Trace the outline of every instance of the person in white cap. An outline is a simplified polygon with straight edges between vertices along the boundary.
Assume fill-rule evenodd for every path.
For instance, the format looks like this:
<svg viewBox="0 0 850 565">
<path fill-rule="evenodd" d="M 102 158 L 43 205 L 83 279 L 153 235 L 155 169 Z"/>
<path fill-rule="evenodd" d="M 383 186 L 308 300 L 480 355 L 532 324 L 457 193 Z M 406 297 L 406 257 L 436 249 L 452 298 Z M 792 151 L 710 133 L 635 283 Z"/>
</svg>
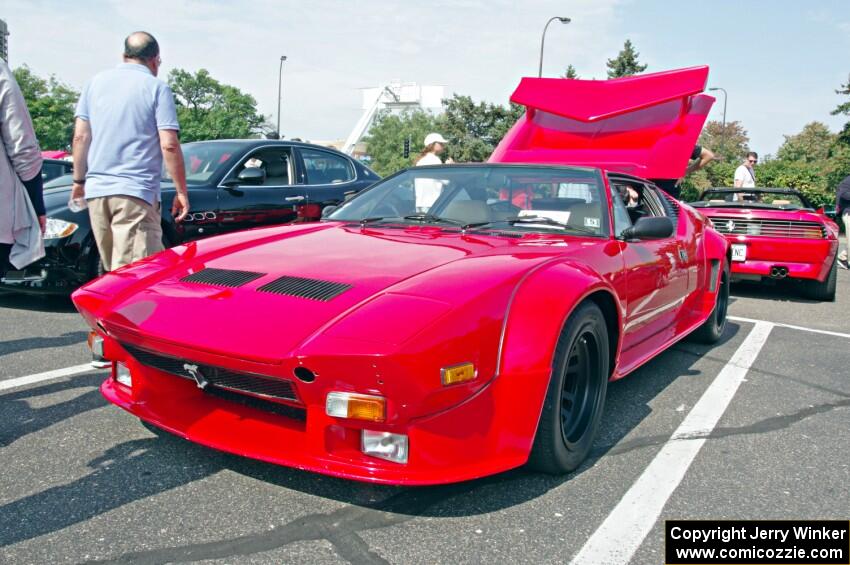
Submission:
<svg viewBox="0 0 850 565">
<path fill-rule="evenodd" d="M 438 165 L 444 163 L 439 156 L 445 149 L 447 142 L 440 133 L 430 133 L 425 137 L 424 144 L 425 147 L 416 160 L 415 166 L 430 165 Z"/>
<path fill-rule="evenodd" d="M 416 178 L 414 188 L 415 192 L 416 210 L 419 213 L 427 213 L 430 208 L 440 195 L 442 191 L 443 184 L 440 180 L 428 178 Z M 444 163 L 439 156 L 445 149 L 447 142 L 440 133 L 430 133 L 425 138 L 424 143 L 425 147 L 415 162 L 413 166 L 434 165 L 440 165 Z"/>
</svg>

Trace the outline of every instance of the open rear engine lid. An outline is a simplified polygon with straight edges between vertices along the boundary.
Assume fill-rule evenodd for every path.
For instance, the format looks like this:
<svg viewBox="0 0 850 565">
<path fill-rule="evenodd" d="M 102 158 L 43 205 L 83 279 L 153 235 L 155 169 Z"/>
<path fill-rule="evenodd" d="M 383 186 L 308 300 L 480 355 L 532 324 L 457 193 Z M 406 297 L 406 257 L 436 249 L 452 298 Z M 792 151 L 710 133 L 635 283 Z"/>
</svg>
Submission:
<svg viewBox="0 0 850 565">
<path fill-rule="evenodd" d="M 540 78 L 523 78 L 511 98 L 513 102 L 526 106 L 527 111 L 511 129 L 490 157 L 490 162 L 541 163 L 593 166 L 650 178 L 678 178 L 684 175 L 687 163 L 715 98 L 702 94 L 708 78 L 708 66 L 695 67 L 601 81 L 591 80 Z"/>
</svg>

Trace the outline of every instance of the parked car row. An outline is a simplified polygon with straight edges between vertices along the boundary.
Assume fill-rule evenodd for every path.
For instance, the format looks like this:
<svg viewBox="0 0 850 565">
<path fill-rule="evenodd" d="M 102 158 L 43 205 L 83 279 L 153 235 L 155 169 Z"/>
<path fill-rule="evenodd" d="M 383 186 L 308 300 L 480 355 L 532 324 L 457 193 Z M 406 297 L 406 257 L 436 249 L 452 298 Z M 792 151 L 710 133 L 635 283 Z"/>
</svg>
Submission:
<svg viewBox="0 0 850 565">
<path fill-rule="evenodd" d="M 299 142 L 260 140 L 225 140 L 184 144 L 183 149 L 192 211 L 183 223 L 175 223 L 170 214 L 170 203 L 176 191 L 166 177 L 162 185 L 162 215 L 163 243 L 167 247 L 201 238 L 245 229 L 295 221 L 319 220 L 323 207 L 340 203 L 378 180 L 379 176 L 361 163 L 335 150 Z M 19 271 L 9 271 L 0 282 L 0 288 L 37 293 L 67 294 L 103 272 L 91 231 L 87 212 L 73 213 L 68 208 L 72 174 L 53 179 L 46 184 L 45 199 L 48 222 L 45 238 L 47 257 Z M 68 161 L 49 161 L 48 165 L 72 166 Z M 49 169 L 50 176 L 57 171 Z"/>
</svg>

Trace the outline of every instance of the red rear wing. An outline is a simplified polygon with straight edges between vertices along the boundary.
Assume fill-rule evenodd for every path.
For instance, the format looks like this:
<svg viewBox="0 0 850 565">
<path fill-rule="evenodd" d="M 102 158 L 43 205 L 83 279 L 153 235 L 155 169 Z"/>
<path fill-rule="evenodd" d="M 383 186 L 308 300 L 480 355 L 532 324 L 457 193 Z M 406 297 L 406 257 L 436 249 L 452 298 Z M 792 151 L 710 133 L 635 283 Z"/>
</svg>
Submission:
<svg viewBox="0 0 850 565">
<path fill-rule="evenodd" d="M 708 66 L 702 66 L 602 81 L 541 78 L 523 78 L 510 100 L 526 106 L 527 110 L 503 139 L 490 157 L 489 162 L 539 163 L 585 165 L 624 172 L 648 178 L 678 178 L 684 175 L 687 163 L 715 98 L 703 94 L 708 75 Z"/>
</svg>

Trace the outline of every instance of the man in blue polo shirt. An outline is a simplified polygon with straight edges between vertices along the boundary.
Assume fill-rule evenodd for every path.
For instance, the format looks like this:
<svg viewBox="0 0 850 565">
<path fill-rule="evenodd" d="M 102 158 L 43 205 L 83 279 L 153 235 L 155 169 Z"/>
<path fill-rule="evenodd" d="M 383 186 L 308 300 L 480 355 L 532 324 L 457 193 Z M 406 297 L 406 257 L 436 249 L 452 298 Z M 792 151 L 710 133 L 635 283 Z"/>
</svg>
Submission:
<svg viewBox="0 0 850 565">
<path fill-rule="evenodd" d="M 183 158 L 178 136 L 179 128 L 172 90 L 156 77 L 161 64 L 158 42 L 147 32 L 136 32 L 126 37 L 123 64 L 98 74 L 85 86 L 78 102 L 73 143 L 74 167 L 72 199 L 86 198 L 92 229 L 104 268 L 109 271 L 133 262 L 163 249 L 160 213 L 160 185 L 163 160 L 177 191 L 170 212 L 181 222 L 189 210 Z"/>
</svg>

